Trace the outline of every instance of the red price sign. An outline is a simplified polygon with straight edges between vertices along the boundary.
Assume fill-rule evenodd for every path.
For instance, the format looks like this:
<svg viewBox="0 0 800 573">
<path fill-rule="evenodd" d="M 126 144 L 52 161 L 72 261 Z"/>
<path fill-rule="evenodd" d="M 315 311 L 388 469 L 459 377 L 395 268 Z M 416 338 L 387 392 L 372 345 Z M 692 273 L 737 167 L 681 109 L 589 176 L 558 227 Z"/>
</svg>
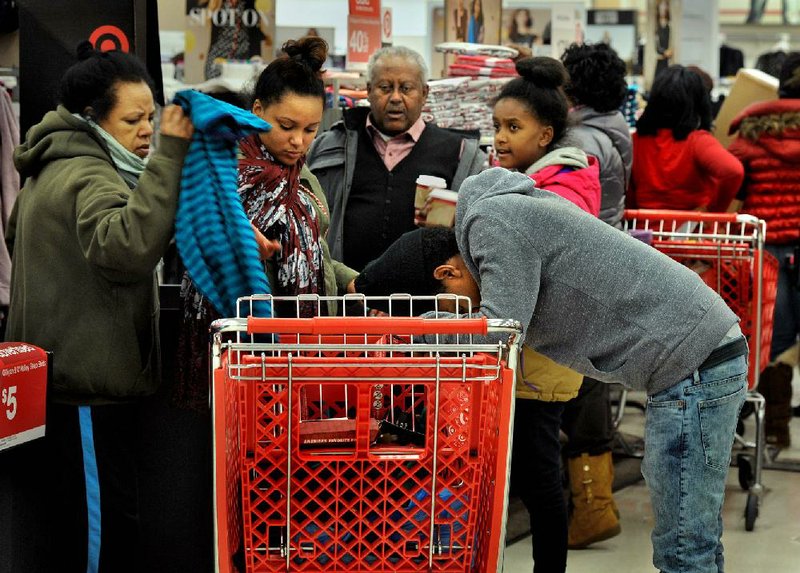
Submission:
<svg viewBox="0 0 800 573">
<path fill-rule="evenodd" d="M 348 38 L 347 67 L 350 69 L 365 69 L 369 59 L 370 55 L 381 47 L 381 21 L 378 19 L 364 18 L 353 16 L 349 16 L 348 21 Z"/>
<path fill-rule="evenodd" d="M 380 19 L 381 15 L 381 4 L 380 0 L 349 0 L 349 14 L 353 16 L 357 16 Z"/>
<path fill-rule="evenodd" d="M 47 377 L 47 354 L 39 348 L 25 343 L 0 343 L 0 450 L 29 441 L 44 435 L 45 427 Z"/>
</svg>

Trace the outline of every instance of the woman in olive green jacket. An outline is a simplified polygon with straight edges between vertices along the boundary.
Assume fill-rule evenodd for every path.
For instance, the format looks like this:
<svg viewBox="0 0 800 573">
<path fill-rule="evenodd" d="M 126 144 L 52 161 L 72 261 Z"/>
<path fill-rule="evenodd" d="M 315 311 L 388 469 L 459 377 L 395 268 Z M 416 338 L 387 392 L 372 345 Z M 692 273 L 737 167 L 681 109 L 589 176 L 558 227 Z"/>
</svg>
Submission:
<svg viewBox="0 0 800 573">
<path fill-rule="evenodd" d="M 96 53 L 87 42 L 78 48 L 80 61 L 65 72 L 60 85 L 60 105 L 27 132 L 26 141 L 15 150 L 15 164 L 26 182 L 10 216 L 6 237 L 12 256 L 11 296 L 6 338 L 31 343 L 53 352 L 52 383 L 49 388 L 45 439 L 21 446 L 21 452 L 37 452 L 5 469 L 18 473 L 10 488 L 11 504 L 0 504 L 0 534 L 14 549 L 8 571 L 40 569 L 35 564 L 13 562 L 32 541 L 40 548 L 32 559 L 48 560 L 41 571 L 140 571 L 137 435 L 139 398 L 155 392 L 159 377 L 158 305 L 155 270 L 172 237 L 182 165 L 194 127 L 178 106 L 168 106 L 162 113 L 158 148 L 150 155 L 155 107 L 151 80 L 144 67 L 134 56 L 119 52 Z M 24 504 L 24 487 L 44 478 L 48 482 L 35 495 L 47 512 L 31 521 L 34 531 L 24 530 L 17 519 L 7 519 L 2 510 Z"/>
</svg>

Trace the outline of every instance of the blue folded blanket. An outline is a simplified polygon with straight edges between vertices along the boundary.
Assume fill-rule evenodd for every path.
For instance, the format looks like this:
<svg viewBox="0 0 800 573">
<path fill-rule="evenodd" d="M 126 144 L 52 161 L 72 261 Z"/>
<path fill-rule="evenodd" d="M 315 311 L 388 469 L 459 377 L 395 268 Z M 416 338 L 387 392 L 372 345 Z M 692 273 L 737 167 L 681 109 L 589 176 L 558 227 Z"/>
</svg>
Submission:
<svg viewBox="0 0 800 573">
<path fill-rule="evenodd" d="M 253 133 L 271 130 L 271 125 L 250 112 L 193 90 L 184 90 L 177 93 L 174 100 L 191 118 L 195 131 L 183 167 L 176 223 L 176 243 L 186 269 L 197 288 L 213 305 L 223 317 L 237 316 L 236 301 L 239 297 L 270 292 L 265 270 L 261 262 L 254 234 L 237 192 L 237 150 L 238 140 Z M 269 316 L 272 308 L 266 303 L 259 306 L 259 314 Z"/>
</svg>

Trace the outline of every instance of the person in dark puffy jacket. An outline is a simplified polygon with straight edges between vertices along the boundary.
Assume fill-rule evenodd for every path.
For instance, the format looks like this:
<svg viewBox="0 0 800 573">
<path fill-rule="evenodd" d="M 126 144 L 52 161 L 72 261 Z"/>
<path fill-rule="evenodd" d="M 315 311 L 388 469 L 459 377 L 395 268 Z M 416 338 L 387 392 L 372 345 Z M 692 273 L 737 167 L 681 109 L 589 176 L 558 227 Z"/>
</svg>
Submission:
<svg viewBox="0 0 800 573">
<path fill-rule="evenodd" d="M 737 138 L 729 145 L 729 151 L 741 161 L 745 170 L 745 181 L 732 209 L 751 214 L 767 222 L 766 249 L 778 259 L 780 266 L 770 359 L 774 361 L 797 342 L 800 330 L 800 292 L 797 287 L 797 274 L 792 270 L 790 262 L 800 241 L 800 117 L 800 52 L 792 52 L 786 59 L 780 73 L 779 100 L 758 102 L 744 109 L 731 125 L 731 132 L 737 132 Z M 790 446 L 791 392 L 792 368 L 780 362 L 770 366 L 762 373 L 759 383 L 759 391 L 766 397 L 766 438 L 768 442 L 783 447 Z"/>
</svg>

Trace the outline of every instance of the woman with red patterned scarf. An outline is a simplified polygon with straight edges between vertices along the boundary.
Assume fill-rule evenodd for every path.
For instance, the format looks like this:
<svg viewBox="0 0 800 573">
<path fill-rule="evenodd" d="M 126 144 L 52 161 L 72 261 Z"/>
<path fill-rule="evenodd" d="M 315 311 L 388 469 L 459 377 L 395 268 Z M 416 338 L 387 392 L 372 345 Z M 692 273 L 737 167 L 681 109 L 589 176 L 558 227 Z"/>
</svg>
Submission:
<svg viewBox="0 0 800 573">
<path fill-rule="evenodd" d="M 329 222 L 329 211 L 325 197 L 316 178 L 305 165 L 306 153 L 321 124 L 325 94 L 320 72 L 327 56 L 327 43 L 320 37 L 305 37 L 297 41 L 289 41 L 283 47 L 283 55 L 271 62 L 259 77 L 255 87 L 252 111 L 273 126 L 270 131 L 245 138 L 240 143 L 238 190 L 246 213 L 254 229 L 272 294 L 293 296 L 306 294 L 335 295 L 350 291 L 357 272 L 331 258 L 325 236 Z M 181 371 L 175 397 L 176 402 L 207 406 L 208 338 L 209 323 L 220 316 L 185 279 L 182 290 L 184 317 L 179 349 Z M 282 316 L 310 316 L 337 313 L 336 301 L 330 301 L 320 309 L 314 301 L 307 301 L 297 306 L 290 304 L 275 305 L 275 313 Z"/>
</svg>

